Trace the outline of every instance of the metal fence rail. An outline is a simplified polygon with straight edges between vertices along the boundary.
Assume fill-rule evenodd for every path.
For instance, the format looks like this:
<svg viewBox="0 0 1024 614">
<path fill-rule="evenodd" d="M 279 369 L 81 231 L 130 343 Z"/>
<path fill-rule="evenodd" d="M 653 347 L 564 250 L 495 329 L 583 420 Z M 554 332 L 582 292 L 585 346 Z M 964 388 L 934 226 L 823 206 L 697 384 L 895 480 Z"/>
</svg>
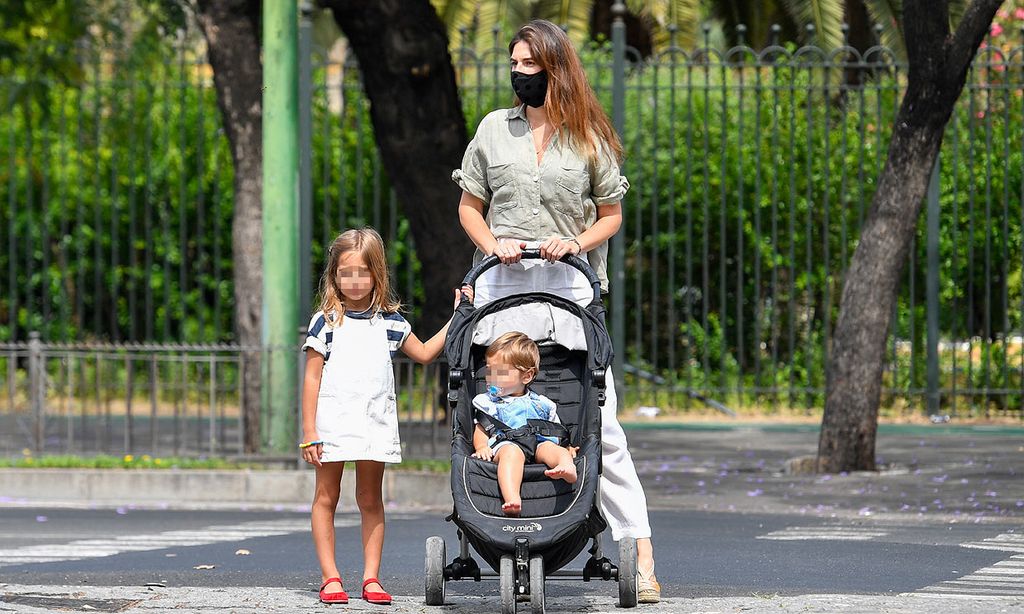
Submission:
<svg viewBox="0 0 1024 614">
<path fill-rule="evenodd" d="M 614 287 L 611 318 L 622 326 L 615 347 L 629 365 L 626 402 L 688 408 L 707 398 L 730 405 L 818 412 L 823 402 L 826 363 L 845 270 L 885 158 L 890 129 L 906 78 L 906 67 L 884 46 L 867 51 L 791 46 L 682 49 L 674 45 L 647 58 L 630 49 L 597 45 L 580 50 L 592 85 L 620 126 L 627 152 L 623 167 L 631 182 L 619 247 L 625 282 Z M 15 106 L 0 114 L 0 256 L 0 339 L 22 344 L 35 329 L 45 342 L 80 341 L 217 344 L 234 341 L 231 277 L 231 167 L 211 80 L 200 46 L 181 44 L 174 60 L 154 69 L 94 49 L 84 53 L 85 81 L 75 86 L 51 84 L 49 102 Z M 930 207 L 931 229 L 923 216 L 892 322 L 883 404 L 960 415 L 1019 415 L 1024 396 L 1024 248 L 1024 47 L 1008 33 L 990 38 L 976 59 L 946 135 Z M 379 158 L 357 66 L 351 56 L 341 63 L 315 61 L 309 68 L 312 127 L 308 148 L 312 153 L 310 279 L 317 279 L 325 245 L 341 227 L 370 223 L 384 234 L 400 295 L 414 306 L 419 290 L 415 248 Z M 463 45 L 452 51 L 467 124 L 473 129 L 485 113 L 511 103 L 505 40 L 497 33 L 489 50 Z M 181 445 L 198 437 L 208 450 L 209 420 L 181 438 Z M 0 79 L 0 96 L 9 96 L 18 83 Z M 239 367 L 217 362 L 217 378 Z M 144 441 L 142 431 L 127 429 L 133 442 Z M 440 402 L 422 411 L 441 414 Z M 132 369 L 145 373 L 141 356 Z M 89 364 L 83 351 L 75 365 Z M 225 426 L 228 443 L 237 436 Z"/>
<path fill-rule="evenodd" d="M 242 347 L 230 345 L 116 344 L 45 344 L 34 333 L 28 342 L 0 343 L 0 374 L 3 378 L 3 395 L 0 399 L 0 458 L 21 455 L 27 450 L 33 454 L 128 454 L 158 457 L 198 456 L 227 457 L 243 455 L 240 377 L 247 366 Z M 446 415 L 436 411 L 437 365 L 424 368 L 410 361 L 399 361 L 395 367 L 402 440 L 406 455 L 417 458 L 446 456 L 451 436 Z"/>
</svg>

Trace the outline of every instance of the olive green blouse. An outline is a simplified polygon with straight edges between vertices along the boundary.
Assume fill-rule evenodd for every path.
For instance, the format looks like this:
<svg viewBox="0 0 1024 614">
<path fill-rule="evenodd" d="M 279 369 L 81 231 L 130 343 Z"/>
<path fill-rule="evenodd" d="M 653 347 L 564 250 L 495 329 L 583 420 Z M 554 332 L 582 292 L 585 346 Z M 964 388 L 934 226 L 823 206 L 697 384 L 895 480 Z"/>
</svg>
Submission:
<svg viewBox="0 0 1024 614">
<path fill-rule="evenodd" d="M 629 187 L 628 180 L 622 175 L 613 156 L 600 151 L 593 161 L 581 155 L 556 133 L 551 139 L 539 166 L 524 104 L 518 107 L 491 112 L 480 123 L 475 136 L 468 146 L 461 167 L 453 172 L 452 178 L 462 189 L 483 201 L 486 206 L 486 220 L 496 239 L 508 238 L 530 241 L 542 241 L 552 236 L 568 238 L 577 236 L 596 223 L 598 206 L 620 203 Z M 603 289 L 607 291 L 607 242 L 587 252 L 587 258 L 601 280 Z M 479 261 L 483 255 L 477 250 L 474 260 Z"/>
</svg>

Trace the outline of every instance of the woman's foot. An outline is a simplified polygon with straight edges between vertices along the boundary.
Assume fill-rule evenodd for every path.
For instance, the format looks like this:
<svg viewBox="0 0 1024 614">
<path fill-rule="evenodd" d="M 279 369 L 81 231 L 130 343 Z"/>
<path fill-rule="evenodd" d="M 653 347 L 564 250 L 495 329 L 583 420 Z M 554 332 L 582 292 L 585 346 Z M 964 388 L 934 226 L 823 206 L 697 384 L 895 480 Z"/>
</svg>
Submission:
<svg viewBox="0 0 1024 614">
<path fill-rule="evenodd" d="M 325 580 L 320 588 L 319 595 L 320 601 L 326 604 L 348 604 L 348 595 L 344 590 L 340 577 L 332 577 Z"/>
<path fill-rule="evenodd" d="M 660 602 L 661 588 L 654 573 L 653 563 L 646 571 L 642 568 L 638 566 L 637 589 L 638 599 L 638 603 L 647 604 L 651 604 Z"/>
<path fill-rule="evenodd" d="M 502 511 L 506 516 L 513 517 L 519 517 L 522 509 L 521 500 L 515 500 L 503 503 L 502 507 Z"/>
<path fill-rule="evenodd" d="M 577 472 L 575 466 L 571 464 L 561 464 L 545 471 L 546 476 L 552 479 L 562 479 L 571 485 L 577 481 Z"/>
</svg>

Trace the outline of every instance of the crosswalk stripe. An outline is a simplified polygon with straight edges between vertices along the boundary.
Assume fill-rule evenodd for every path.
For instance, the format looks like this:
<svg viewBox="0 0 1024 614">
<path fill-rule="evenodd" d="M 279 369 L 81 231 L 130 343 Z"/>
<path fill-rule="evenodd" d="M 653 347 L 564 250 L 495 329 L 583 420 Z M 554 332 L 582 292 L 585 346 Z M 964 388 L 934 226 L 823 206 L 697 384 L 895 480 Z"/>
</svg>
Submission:
<svg viewBox="0 0 1024 614">
<path fill-rule="evenodd" d="M 998 550 L 1011 552 L 1024 553 L 1024 534 L 1008 533 L 1000 534 L 993 538 L 989 538 L 979 541 L 974 541 L 961 544 L 962 547 L 979 549 L 994 550 Z"/>
<path fill-rule="evenodd" d="M 867 527 L 817 526 L 815 527 L 791 527 L 778 531 L 774 531 L 757 537 L 757 539 L 784 541 L 811 540 L 860 541 L 866 541 L 889 535 L 888 531 Z"/>
<path fill-rule="evenodd" d="M 278 536 L 310 530 L 309 520 L 286 519 L 278 521 L 259 521 L 237 525 L 213 526 L 197 529 L 174 530 L 151 534 L 114 536 L 110 538 L 95 538 L 76 540 L 67 543 L 32 545 L 8 549 L 0 549 L 0 567 L 6 566 L 112 556 L 124 552 L 136 552 L 235 541 L 242 541 L 255 538 Z M 337 518 L 336 527 L 359 525 L 359 518 Z"/>
<path fill-rule="evenodd" d="M 941 582 L 918 590 L 912 595 L 940 594 L 951 597 L 1024 597 L 1024 555 L 1014 555 L 1009 559 L 1003 560 L 958 578 Z M 1016 541 L 1012 539 L 1007 539 L 1008 534 L 1004 534 L 995 538 L 987 539 L 980 542 L 970 542 L 960 546 L 975 547 L 973 544 Z M 1001 550 L 1004 548 L 989 548 L 995 550 Z"/>
</svg>

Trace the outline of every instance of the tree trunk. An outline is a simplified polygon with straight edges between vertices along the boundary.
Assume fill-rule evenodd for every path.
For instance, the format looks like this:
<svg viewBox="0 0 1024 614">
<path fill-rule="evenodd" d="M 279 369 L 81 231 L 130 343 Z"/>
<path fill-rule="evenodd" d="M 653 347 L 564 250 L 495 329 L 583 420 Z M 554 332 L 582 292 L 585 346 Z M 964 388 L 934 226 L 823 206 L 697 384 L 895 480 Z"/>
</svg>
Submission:
<svg viewBox="0 0 1024 614">
<path fill-rule="evenodd" d="M 406 1 L 322 0 L 321 5 L 330 9 L 358 59 L 364 88 L 371 105 L 371 117 L 381 155 L 411 229 L 422 266 L 422 278 L 426 299 L 422 316 L 416 324 L 421 336 L 430 336 L 450 317 L 454 289 L 471 263 L 473 247 L 457 221 L 458 186 L 450 180 L 451 171 L 460 166 L 468 138 L 444 28 L 429 0 Z"/>
<path fill-rule="evenodd" d="M 997 10 L 1001 0 L 973 0 L 953 36 L 949 34 L 948 1 L 905 0 L 904 22 L 909 62 L 908 89 L 899 108 L 887 159 L 844 284 L 829 363 L 826 404 L 819 440 L 818 469 L 824 471 L 875 470 L 875 442 L 885 344 L 899 285 L 899 281 L 914 234 L 928 180 L 941 145 L 944 131 L 965 81 L 968 67 Z"/>
<path fill-rule="evenodd" d="M 199 0 L 198 18 L 207 42 L 209 61 L 213 69 L 218 102 L 231 151 L 234 171 L 233 253 L 234 291 L 237 341 L 243 346 L 242 363 L 242 409 L 245 453 L 254 453 L 260 450 L 260 411 L 261 389 L 260 360 L 262 296 L 262 137 L 261 129 L 262 69 L 260 57 L 260 0 Z"/>
</svg>

